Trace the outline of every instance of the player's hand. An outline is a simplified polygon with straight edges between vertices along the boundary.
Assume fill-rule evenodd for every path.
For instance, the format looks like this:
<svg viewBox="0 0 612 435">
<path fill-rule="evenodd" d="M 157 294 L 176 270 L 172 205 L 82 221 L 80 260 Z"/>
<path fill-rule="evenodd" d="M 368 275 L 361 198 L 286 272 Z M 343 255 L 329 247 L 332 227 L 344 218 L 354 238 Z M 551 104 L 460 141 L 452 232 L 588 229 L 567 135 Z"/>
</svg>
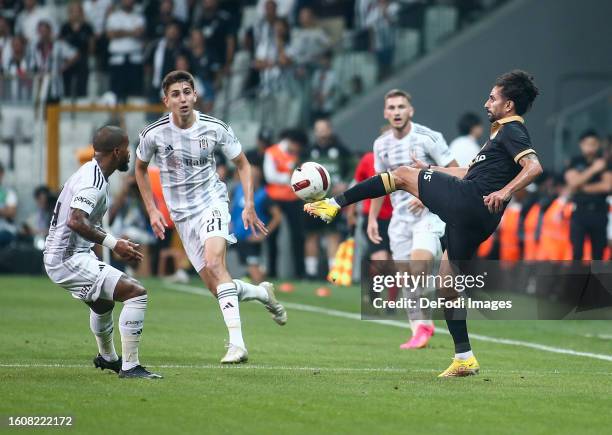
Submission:
<svg viewBox="0 0 612 435">
<path fill-rule="evenodd" d="M 429 169 L 429 165 L 417 158 L 416 154 L 413 150 L 411 153 L 411 157 L 413 161 L 413 163 L 409 166 L 419 169 Z"/>
<path fill-rule="evenodd" d="M 150 224 L 153 230 L 156 237 L 162 240 L 166 239 L 165 238 L 165 229 L 168 225 L 163 215 L 160 211 L 156 209 L 149 214 L 150 220 Z"/>
<path fill-rule="evenodd" d="M 367 234 L 369 239 L 375 244 L 380 244 L 383 240 L 379 233 L 379 229 L 377 220 L 375 219 L 369 219 L 368 221 L 367 230 Z"/>
<path fill-rule="evenodd" d="M 592 163 L 591 167 L 594 173 L 598 173 L 602 171 L 607 168 L 607 163 L 605 159 L 601 158 L 598 158 Z"/>
<path fill-rule="evenodd" d="M 260 231 L 264 236 L 268 235 L 268 230 L 265 225 L 258 217 L 253 206 L 245 206 L 245 207 L 242 213 L 242 218 L 245 230 L 250 228 L 253 235 L 258 236 L 258 231 Z"/>
<path fill-rule="evenodd" d="M 136 249 L 140 246 L 137 244 L 132 242 L 127 239 L 119 239 L 113 251 L 120 256 L 123 260 L 130 261 L 135 261 L 140 262 L 143 258 L 143 254 Z"/>
<path fill-rule="evenodd" d="M 502 211 L 504 206 L 504 203 L 510 201 L 512 195 L 508 192 L 504 190 L 493 192 L 487 196 L 483 196 L 484 204 L 488 209 L 490 213 L 498 213 Z"/>
<path fill-rule="evenodd" d="M 425 208 L 424 204 L 417 198 L 415 197 L 410 200 L 407 206 L 408 206 L 408 210 L 416 216 L 420 216 L 423 212 Z"/>
</svg>

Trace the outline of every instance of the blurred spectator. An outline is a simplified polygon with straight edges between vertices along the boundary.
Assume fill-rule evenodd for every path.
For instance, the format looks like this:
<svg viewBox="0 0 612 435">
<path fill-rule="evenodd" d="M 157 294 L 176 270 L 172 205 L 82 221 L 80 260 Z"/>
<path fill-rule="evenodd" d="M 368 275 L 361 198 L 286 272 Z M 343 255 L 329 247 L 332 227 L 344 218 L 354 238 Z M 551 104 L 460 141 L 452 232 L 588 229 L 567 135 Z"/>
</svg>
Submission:
<svg viewBox="0 0 612 435">
<path fill-rule="evenodd" d="M 336 74 L 331 65 L 332 59 L 332 53 L 328 51 L 322 55 L 319 61 L 319 66 L 315 70 L 312 77 L 311 92 L 311 118 L 313 119 L 330 116 L 335 109 L 338 89 L 338 84 Z"/>
<path fill-rule="evenodd" d="M 10 24 L 6 18 L 0 15 L 0 73 L 2 70 L 3 65 L 7 62 L 11 55 L 11 48 L 12 34 Z"/>
<path fill-rule="evenodd" d="M 278 17 L 286 18 L 290 23 L 294 22 L 295 16 L 296 4 L 300 1 L 292 0 L 274 0 Z M 265 17 L 266 13 L 266 4 L 269 0 L 258 0 L 256 8 L 258 17 L 261 18 Z"/>
<path fill-rule="evenodd" d="M 221 65 L 215 62 L 207 49 L 205 40 L 203 35 L 198 29 L 193 29 L 190 34 L 189 46 L 191 61 L 191 74 L 201 82 L 203 94 L 198 94 L 208 108 L 206 112 L 210 111 L 213 106 L 215 98 L 215 91 L 214 84 L 216 75 L 220 69 Z"/>
<path fill-rule="evenodd" d="M 9 55 L 3 60 L 2 73 L 14 79 L 2 81 L 3 89 L 1 90 L 4 100 L 25 100 L 33 97 L 33 81 L 30 74 L 34 72 L 35 68 L 32 57 L 27 55 L 27 47 L 25 39 L 21 36 L 12 37 Z"/>
<path fill-rule="evenodd" d="M 214 61 L 222 65 L 221 70 L 222 74 L 226 75 L 230 73 L 236 47 L 236 40 L 230 13 L 219 9 L 218 0 L 201 0 L 201 10 L 199 18 L 195 22 L 195 27 L 201 30 L 206 40 L 206 44 Z"/>
<path fill-rule="evenodd" d="M 259 71 L 255 63 L 255 39 L 253 27 L 249 27 L 244 33 L 242 45 L 242 50 L 247 58 L 246 64 L 248 64 L 246 76 L 242 87 L 242 91 L 245 97 L 250 99 L 255 97 L 255 92 L 260 84 L 260 76 Z"/>
<path fill-rule="evenodd" d="M 138 267 L 137 275 L 142 276 L 149 276 L 151 272 L 150 255 L 150 245 L 155 244 L 155 237 L 150 227 L 146 212 L 135 179 L 134 175 L 129 175 L 125 180 L 121 190 L 114 199 L 109 210 L 109 218 L 112 232 L 123 238 L 128 239 L 139 245 L 138 250 L 143 253 L 144 257 L 142 262 L 135 264 L 129 264 L 128 267 Z M 129 269 L 125 271 L 133 274 Z"/>
<path fill-rule="evenodd" d="M 367 22 L 369 17 L 377 6 L 377 0 L 355 0 L 355 14 L 354 25 L 355 29 L 359 30 L 363 30 L 368 28 Z"/>
<path fill-rule="evenodd" d="M 346 182 L 350 175 L 352 159 L 351 152 L 345 147 L 334 133 L 331 123 L 328 119 L 318 119 L 314 125 L 314 144 L 308 151 L 306 160 L 315 161 L 325 167 L 330 174 L 332 190 L 332 196 L 346 190 L 348 186 Z M 333 268 L 336 251 L 341 240 L 341 227 L 344 222 L 340 218 L 328 224 L 317 218 L 305 214 L 304 219 L 304 226 L 306 234 L 305 247 L 305 268 L 307 277 L 313 279 L 323 275 L 323 271 L 318 271 L 320 244 L 323 236 L 326 241 L 328 269 Z"/>
<path fill-rule="evenodd" d="M 467 112 L 460 117 L 458 124 L 458 128 L 460 136 L 453 140 L 449 146 L 451 151 L 458 163 L 459 167 L 467 167 L 480 150 L 479 140 L 483 133 L 483 127 L 480 118 L 475 113 Z"/>
<path fill-rule="evenodd" d="M 18 6 L 20 6 L 20 0 L 0 0 L 0 16 L 6 19 L 11 27 L 15 20 L 17 14 Z"/>
<path fill-rule="evenodd" d="M 600 138 L 594 130 L 587 130 L 581 136 L 579 142 L 581 154 L 572 159 L 565 173 L 565 179 L 573 194 L 572 200 L 576 206 L 572 215 L 570 232 L 573 250 L 573 260 L 579 260 L 583 258 L 583 246 L 586 235 L 590 238 L 592 249 L 592 260 L 601 260 L 607 243 L 608 204 L 607 197 L 612 191 L 612 165 L 603 158 L 603 152 Z"/>
<path fill-rule="evenodd" d="M 266 13 L 263 19 L 258 22 L 254 29 L 255 61 L 255 67 L 260 73 L 260 83 L 262 95 L 268 95 L 274 93 L 277 87 L 281 73 L 279 65 L 280 57 L 284 51 L 285 45 L 288 39 L 288 35 L 283 35 L 285 23 L 279 20 L 276 13 L 276 3 L 272 0 L 266 1 Z"/>
<path fill-rule="evenodd" d="M 387 78 L 391 73 L 394 57 L 396 38 L 396 31 L 399 9 L 399 5 L 391 0 L 378 0 L 377 4 L 370 11 L 366 19 L 366 26 L 370 29 L 371 39 L 371 50 L 375 53 L 378 65 L 378 80 L 381 81 Z"/>
<path fill-rule="evenodd" d="M 134 0 L 121 0 L 121 7 L 113 11 L 108 17 L 106 25 L 106 32 L 109 42 L 110 90 L 114 92 L 120 102 L 125 102 L 128 95 L 141 94 L 143 51 L 142 39 L 145 23 L 142 15 L 134 11 Z"/>
<path fill-rule="evenodd" d="M 248 160 L 251 165 L 259 167 L 263 171 L 264 159 L 266 149 L 273 143 L 273 131 L 268 128 L 262 127 L 259 131 L 257 135 L 256 142 L 256 146 L 245 153 Z M 263 178 L 264 181 L 265 183 L 265 178 Z M 263 172 L 262 173 L 262 178 L 263 176 Z"/>
<path fill-rule="evenodd" d="M 50 23 L 43 20 L 38 22 L 38 41 L 34 46 L 33 55 L 36 72 L 48 75 L 48 89 L 42 91 L 47 102 L 57 102 L 60 98 L 64 96 L 64 84 L 63 73 L 69 69 L 75 66 L 79 58 L 79 54 L 76 49 L 61 39 L 54 40 Z"/>
<path fill-rule="evenodd" d="M 302 202 L 297 198 L 290 185 L 291 174 L 297 163 L 301 153 L 307 144 L 307 135 L 299 129 L 291 129 L 281 132 L 279 143 L 271 146 L 265 151 L 264 160 L 264 175 L 267 182 L 266 190 L 270 198 L 279 206 L 283 213 L 290 233 L 291 243 L 291 256 L 294 266 L 294 276 L 299 279 L 304 277 L 304 237 L 302 225 L 303 219 Z M 270 277 L 276 277 L 276 266 L 278 250 L 277 244 L 278 230 L 269 234 L 269 273 Z"/>
<path fill-rule="evenodd" d="M 242 213 L 244 210 L 244 194 L 241 183 L 237 183 L 232 196 L 231 221 L 233 225 L 232 230 L 238 241 L 237 249 L 241 263 L 247 266 L 249 276 L 253 282 L 258 283 L 263 281 L 265 277 L 264 273 L 261 267 L 261 258 L 262 244 L 265 237 L 260 231 L 257 235 L 253 235 L 250 228 L 245 229 L 242 223 Z M 256 166 L 252 166 L 253 188 L 254 192 L 253 197 L 255 210 L 257 214 L 267 227 L 270 232 L 275 232 L 282 220 L 282 214 L 280 208 L 270 200 L 262 183 L 262 172 L 260 167 Z"/>
<path fill-rule="evenodd" d="M 68 21 L 62 27 L 60 31 L 60 37 L 66 42 L 76 49 L 79 55 L 78 60 L 71 66 L 66 69 L 63 74 L 64 86 L 64 94 L 68 96 L 77 97 L 83 97 L 87 95 L 87 87 L 89 72 L 89 56 L 95 54 L 95 42 L 94 31 L 91 25 L 85 21 L 84 16 L 83 9 L 80 3 L 76 2 L 71 2 L 68 7 Z"/>
<path fill-rule="evenodd" d="M 26 220 L 23 224 L 23 234 L 33 238 L 34 245 L 37 249 L 44 250 L 44 242 L 48 232 L 52 214 L 56 199 L 48 187 L 43 185 L 36 188 L 33 195 L 35 200 L 36 210 Z"/>
<path fill-rule="evenodd" d="M 158 40 L 151 45 L 145 59 L 145 67 L 151 79 L 149 94 L 149 101 L 153 103 L 159 103 L 162 96 L 161 84 L 164 76 L 175 69 L 176 60 L 179 55 L 185 52 L 185 48 L 182 44 L 179 24 L 175 22 L 170 22 L 166 24 L 164 37 Z"/>
<path fill-rule="evenodd" d="M 4 173 L 4 166 L 0 162 L 0 247 L 4 247 L 11 243 L 16 237 L 17 229 L 14 223 L 15 215 L 16 217 L 18 199 L 14 190 L 2 184 Z"/>
<path fill-rule="evenodd" d="M 286 51 L 286 55 L 290 58 L 293 63 L 300 65 L 306 65 L 312 63 L 329 48 L 330 44 L 329 38 L 323 29 L 317 24 L 315 14 L 311 8 L 305 7 L 299 11 L 299 27 L 294 29 L 291 34 L 291 42 Z"/>
<path fill-rule="evenodd" d="M 99 70 L 106 70 L 108 66 L 108 39 L 105 34 L 107 18 L 111 11 L 112 4 L 112 0 L 85 0 L 83 3 L 83 8 L 86 21 L 92 25 L 95 39 L 95 48 L 96 68 Z"/>
<path fill-rule="evenodd" d="M 174 4 L 173 0 L 161 0 L 159 3 L 155 1 L 150 2 L 148 6 L 145 10 L 146 24 L 146 33 L 147 39 L 151 41 L 162 38 L 166 35 L 167 26 L 172 23 L 178 24 L 181 39 L 184 36 L 186 25 L 184 21 L 180 20 L 174 16 Z"/>
<path fill-rule="evenodd" d="M 48 22 L 51 28 L 51 34 L 55 36 L 57 29 L 57 24 L 51 9 L 47 7 L 38 5 L 36 0 L 24 0 L 23 5 L 24 9 L 17 16 L 15 24 L 15 33 L 23 36 L 27 39 L 29 43 L 33 44 L 38 41 L 38 25 L 40 21 L 44 21 Z"/>
<path fill-rule="evenodd" d="M 3 59 L 2 66 L 2 72 L 7 75 L 24 78 L 28 73 L 33 72 L 34 68 L 31 57 L 28 56 L 26 39 L 21 36 L 16 36 L 11 39 L 11 45 L 8 51 L 8 55 Z"/>
</svg>

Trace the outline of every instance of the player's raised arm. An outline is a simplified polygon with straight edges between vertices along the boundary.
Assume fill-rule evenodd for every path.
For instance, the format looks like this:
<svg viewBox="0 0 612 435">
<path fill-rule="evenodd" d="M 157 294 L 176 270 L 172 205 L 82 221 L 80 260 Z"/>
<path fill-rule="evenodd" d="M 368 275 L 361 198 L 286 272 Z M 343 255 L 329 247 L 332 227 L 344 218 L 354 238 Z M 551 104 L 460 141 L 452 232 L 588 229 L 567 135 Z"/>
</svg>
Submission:
<svg viewBox="0 0 612 435">
<path fill-rule="evenodd" d="M 243 223 L 245 229 L 250 228 L 254 235 L 257 235 L 257 230 L 261 231 L 264 235 L 268 235 L 268 230 L 263 222 L 259 218 L 255 212 L 253 196 L 253 188 L 251 166 L 243 151 L 236 157 L 231 160 L 235 164 L 243 188 L 245 205 L 242 214 Z"/>
<path fill-rule="evenodd" d="M 163 240 L 165 237 L 164 233 L 167 226 L 167 223 L 163 215 L 157 208 L 154 201 L 148 171 L 148 162 L 140 160 L 141 159 L 137 157 L 135 167 L 135 174 L 138 187 L 150 219 L 150 223 L 156 236 Z"/>
<path fill-rule="evenodd" d="M 497 213 L 503 210 L 504 202 L 509 202 L 514 192 L 522 189 L 534 181 L 543 171 L 542 167 L 536 154 L 532 152 L 520 158 L 518 164 L 523 167 L 520 172 L 503 188 L 484 197 L 484 203 L 491 213 Z"/>
</svg>

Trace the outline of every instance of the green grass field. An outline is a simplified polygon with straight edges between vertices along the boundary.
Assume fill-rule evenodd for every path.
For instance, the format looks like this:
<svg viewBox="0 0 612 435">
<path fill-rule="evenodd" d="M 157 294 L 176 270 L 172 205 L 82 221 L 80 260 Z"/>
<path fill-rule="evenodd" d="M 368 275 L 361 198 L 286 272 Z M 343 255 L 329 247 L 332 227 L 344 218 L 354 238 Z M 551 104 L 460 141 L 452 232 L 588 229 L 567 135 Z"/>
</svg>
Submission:
<svg viewBox="0 0 612 435">
<path fill-rule="evenodd" d="M 160 381 L 122 380 L 107 371 L 94 370 L 91 361 L 97 349 L 90 331 L 87 308 L 45 278 L 0 276 L 0 431 L 26 433 L 25 429 L 7 428 L 7 416 L 74 416 L 72 433 L 283 433 L 398 433 L 610 433 L 612 401 L 612 323 L 603 321 L 471 321 L 470 331 L 481 336 L 471 341 L 482 368 L 480 376 L 458 379 L 439 379 L 435 376 L 449 365 L 453 346 L 442 322 L 429 350 L 401 352 L 398 347 L 409 333 L 398 321 L 383 324 L 359 320 L 359 288 L 334 288 L 331 298 L 316 297 L 313 283 L 298 283 L 295 292 L 278 297 L 288 305 L 289 323 L 284 327 L 276 326 L 260 304 L 253 302 L 241 304 L 244 334 L 251 360 L 243 366 L 223 367 L 217 362 L 223 354 L 226 331 L 215 299 L 201 296 L 202 286 L 195 281 L 189 286 L 170 286 L 156 280 L 145 281 L 150 297 L 141 350 L 141 362 L 166 376 Z M 120 351 L 120 338 L 115 327 L 115 344 Z M 58 434 L 62 429 L 47 429 Z"/>
</svg>

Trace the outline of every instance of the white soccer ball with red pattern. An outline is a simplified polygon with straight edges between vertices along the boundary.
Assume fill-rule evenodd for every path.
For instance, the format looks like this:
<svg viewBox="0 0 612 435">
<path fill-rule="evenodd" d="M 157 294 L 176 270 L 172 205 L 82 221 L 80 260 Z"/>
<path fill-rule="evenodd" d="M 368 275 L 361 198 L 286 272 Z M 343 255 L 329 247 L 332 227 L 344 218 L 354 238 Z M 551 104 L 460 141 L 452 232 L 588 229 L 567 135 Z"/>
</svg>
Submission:
<svg viewBox="0 0 612 435">
<path fill-rule="evenodd" d="M 294 170 L 291 179 L 291 186 L 296 195 L 301 199 L 307 202 L 317 201 L 324 198 L 329 190 L 331 184 L 330 180 L 330 176 L 327 170 L 321 165 L 315 162 L 306 162 Z"/>
</svg>

